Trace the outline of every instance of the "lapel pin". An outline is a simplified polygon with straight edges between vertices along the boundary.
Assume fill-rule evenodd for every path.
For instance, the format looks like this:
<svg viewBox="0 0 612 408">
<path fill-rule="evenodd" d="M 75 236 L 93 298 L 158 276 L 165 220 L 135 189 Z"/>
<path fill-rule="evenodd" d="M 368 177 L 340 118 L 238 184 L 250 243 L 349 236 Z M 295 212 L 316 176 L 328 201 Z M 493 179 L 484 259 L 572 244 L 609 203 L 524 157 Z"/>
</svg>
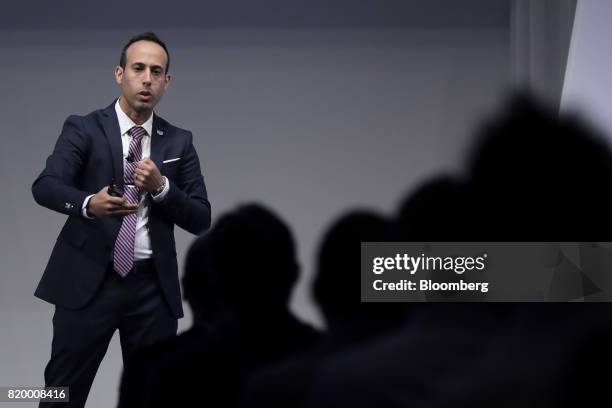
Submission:
<svg viewBox="0 0 612 408">
<path fill-rule="evenodd" d="M 158 129 L 156 131 L 158 135 L 163 135 L 164 133 L 164 132 Z"/>
</svg>

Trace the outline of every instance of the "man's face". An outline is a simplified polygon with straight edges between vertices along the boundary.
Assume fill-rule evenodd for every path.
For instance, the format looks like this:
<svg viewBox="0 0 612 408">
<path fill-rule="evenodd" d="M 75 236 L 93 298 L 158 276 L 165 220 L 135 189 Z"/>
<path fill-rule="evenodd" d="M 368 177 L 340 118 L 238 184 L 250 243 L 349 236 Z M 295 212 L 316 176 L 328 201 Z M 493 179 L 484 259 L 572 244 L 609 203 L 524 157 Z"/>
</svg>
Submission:
<svg viewBox="0 0 612 408">
<path fill-rule="evenodd" d="M 126 51 L 126 65 L 124 69 L 118 65 L 115 69 L 115 77 L 122 90 L 122 98 L 129 108 L 139 114 L 151 112 L 156 105 L 161 99 L 170 81 L 170 77 L 166 72 L 167 56 L 162 46 L 150 41 L 142 40 L 131 44 Z"/>
</svg>

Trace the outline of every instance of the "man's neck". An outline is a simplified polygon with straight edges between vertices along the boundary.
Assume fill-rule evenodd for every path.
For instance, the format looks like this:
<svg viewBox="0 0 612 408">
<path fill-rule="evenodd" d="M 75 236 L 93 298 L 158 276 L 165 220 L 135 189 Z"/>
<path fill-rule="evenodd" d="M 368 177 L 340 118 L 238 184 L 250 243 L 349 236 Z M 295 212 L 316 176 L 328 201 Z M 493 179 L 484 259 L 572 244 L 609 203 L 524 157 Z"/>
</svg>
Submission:
<svg viewBox="0 0 612 408">
<path fill-rule="evenodd" d="M 124 98 L 120 97 L 119 100 L 119 105 L 122 110 L 135 124 L 140 125 L 147 121 L 152 113 L 152 111 L 146 111 L 138 112 L 133 109 L 126 103 Z"/>
</svg>

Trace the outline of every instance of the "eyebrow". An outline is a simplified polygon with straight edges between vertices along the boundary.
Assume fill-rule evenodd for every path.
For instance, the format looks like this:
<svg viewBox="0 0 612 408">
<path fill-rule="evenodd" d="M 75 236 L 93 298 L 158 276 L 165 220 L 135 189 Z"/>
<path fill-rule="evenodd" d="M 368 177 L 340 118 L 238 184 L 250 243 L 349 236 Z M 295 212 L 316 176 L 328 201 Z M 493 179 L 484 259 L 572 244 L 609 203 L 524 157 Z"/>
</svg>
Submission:
<svg viewBox="0 0 612 408">
<path fill-rule="evenodd" d="M 139 62 L 135 62 L 130 65 L 133 67 L 145 67 L 146 65 L 145 63 Z M 156 65 L 150 65 L 151 69 L 159 69 L 163 70 L 164 69 L 162 66 L 158 65 L 154 64 Z"/>
</svg>

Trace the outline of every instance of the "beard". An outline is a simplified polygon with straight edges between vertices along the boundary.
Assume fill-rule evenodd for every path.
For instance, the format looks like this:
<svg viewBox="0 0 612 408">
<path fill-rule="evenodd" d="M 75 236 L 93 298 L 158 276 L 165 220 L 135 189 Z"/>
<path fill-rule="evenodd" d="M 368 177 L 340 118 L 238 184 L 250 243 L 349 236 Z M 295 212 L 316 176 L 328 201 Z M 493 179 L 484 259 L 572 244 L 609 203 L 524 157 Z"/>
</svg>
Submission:
<svg viewBox="0 0 612 408">
<path fill-rule="evenodd" d="M 154 104 L 152 99 L 151 101 L 147 102 L 140 101 L 136 101 L 133 107 L 134 110 L 139 113 L 143 113 L 152 110 Z"/>
</svg>

